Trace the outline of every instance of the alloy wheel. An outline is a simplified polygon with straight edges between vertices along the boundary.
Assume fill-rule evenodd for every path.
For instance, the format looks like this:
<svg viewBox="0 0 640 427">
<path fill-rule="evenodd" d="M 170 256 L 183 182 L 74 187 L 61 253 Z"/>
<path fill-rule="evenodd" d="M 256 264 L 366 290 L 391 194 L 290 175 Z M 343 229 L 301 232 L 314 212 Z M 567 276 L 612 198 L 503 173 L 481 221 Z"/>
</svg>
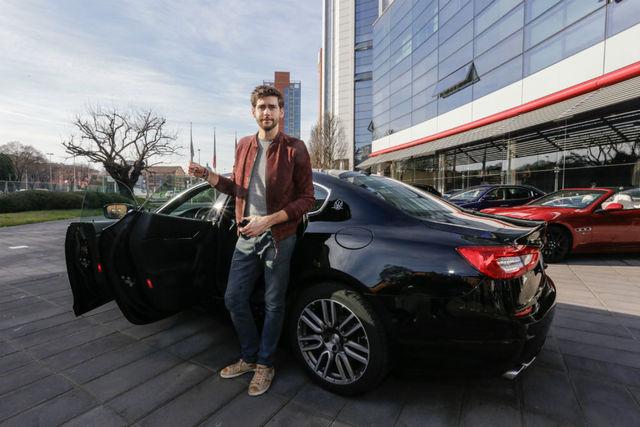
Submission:
<svg viewBox="0 0 640 427">
<path fill-rule="evenodd" d="M 307 304 L 298 317 L 297 326 L 297 340 L 299 348 L 307 365 L 323 380 L 336 384 L 344 385 L 353 383 L 361 377 L 369 364 L 370 350 L 369 339 L 361 321 L 354 312 L 340 302 L 330 299 L 318 299 Z"/>
<path fill-rule="evenodd" d="M 569 247 L 569 237 L 561 229 L 553 228 L 548 231 L 546 244 L 543 249 L 543 256 L 550 261 L 557 261 L 562 259 L 567 254 Z"/>
</svg>

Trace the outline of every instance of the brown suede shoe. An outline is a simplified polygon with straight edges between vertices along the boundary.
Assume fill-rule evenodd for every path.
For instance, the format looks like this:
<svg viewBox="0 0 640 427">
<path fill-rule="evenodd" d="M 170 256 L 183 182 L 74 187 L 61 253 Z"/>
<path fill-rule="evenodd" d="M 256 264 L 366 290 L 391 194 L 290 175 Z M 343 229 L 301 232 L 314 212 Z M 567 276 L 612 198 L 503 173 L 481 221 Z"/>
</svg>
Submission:
<svg viewBox="0 0 640 427">
<path fill-rule="evenodd" d="M 224 368 L 220 372 L 220 376 L 223 378 L 234 378 L 242 375 L 248 372 L 252 372 L 256 370 L 256 363 L 248 363 L 244 362 L 241 358 L 239 361 Z"/>
<path fill-rule="evenodd" d="M 255 371 L 254 375 L 251 381 L 249 386 L 248 393 L 251 396 L 257 396 L 262 394 L 266 392 L 269 388 L 273 380 L 275 373 L 275 369 L 272 367 L 268 367 L 264 365 L 258 364 Z"/>
</svg>

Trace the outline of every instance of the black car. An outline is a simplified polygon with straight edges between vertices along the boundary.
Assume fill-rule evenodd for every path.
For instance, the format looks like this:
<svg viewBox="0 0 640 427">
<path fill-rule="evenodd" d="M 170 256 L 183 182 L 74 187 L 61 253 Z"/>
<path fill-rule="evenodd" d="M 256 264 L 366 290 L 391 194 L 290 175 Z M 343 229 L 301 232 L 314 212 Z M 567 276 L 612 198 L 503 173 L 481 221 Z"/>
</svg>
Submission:
<svg viewBox="0 0 640 427">
<path fill-rule="evenodd" d="M 497 185 L 488 184 L 470 187 L 464 190 L 458 191 L 447 198 L 448 201 L 466 209 L 479 210 L 488 208 L 516 206 L 522 205 L 539 198 L 546 194 L 544 192 L 534 187 L 526 185 Z"/>
<path fill-rule="evenodd" d="M 540 253 L 545 223 L 508 219 L 500 220 L 484 214 L 471 214 L 399 181 L 355 172 L 329 173 L 313 172 L 316 205 L 298 231 L 300 236 L 292 262 L 291 281 L 288 292 L 288 315 L 283 336 L 288 338 L 293 351 L 313 379 L 331 391 L 349 395 L 371 389 L 384 377 L 393 361 L 409 356 L 435 363 L 472 361 L 484 369 L 490 366 L 513 377 L 531 362 L 542 347 L 553 316 L 556 292 L 552 280 L 546 275 Z M 138 325 L 160 320 L 205 299 L 222 297 L 226 286 L 230 262 L 237 238 L 233 198 L 220 194 L 211 208 L 213 190 L 204 182 L 185 191 L 154 212 L 134 208 L 117 221 L 71 223 L 66 236 L 67 267 L 74 298 L 74 311 L 78 316 L 114 299 L 128 320 Z M 261 299 L 259 283 L 254 298 Z"/>
</svg>

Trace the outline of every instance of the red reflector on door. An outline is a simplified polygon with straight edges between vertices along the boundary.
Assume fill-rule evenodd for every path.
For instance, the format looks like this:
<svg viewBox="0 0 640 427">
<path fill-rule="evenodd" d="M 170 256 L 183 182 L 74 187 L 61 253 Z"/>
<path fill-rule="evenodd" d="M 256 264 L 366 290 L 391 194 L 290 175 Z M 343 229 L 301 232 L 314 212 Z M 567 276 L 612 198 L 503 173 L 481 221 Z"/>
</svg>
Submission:
<svg viewBox="0 0 640 427">
<path fill-rule="evenodd" d="M 526 308 L 518 311 L 515 314 L 516 317 L 524 317 L 528 315 L 532 312 L 533 308 L 533 306 L 530 306 Z"/>
<path fill-rule="evenodd" d="M 100 273 L 102 273 L 103 269 L 101 263 L 98 263 L 97 266 L 97 271 Z"/>
<path fill-rule="evenodd" d="M 146 284 L 149 289 L 153 289 L 154 287 L 152 283 L 151 279 L 146 279 Z"/>
</svg>

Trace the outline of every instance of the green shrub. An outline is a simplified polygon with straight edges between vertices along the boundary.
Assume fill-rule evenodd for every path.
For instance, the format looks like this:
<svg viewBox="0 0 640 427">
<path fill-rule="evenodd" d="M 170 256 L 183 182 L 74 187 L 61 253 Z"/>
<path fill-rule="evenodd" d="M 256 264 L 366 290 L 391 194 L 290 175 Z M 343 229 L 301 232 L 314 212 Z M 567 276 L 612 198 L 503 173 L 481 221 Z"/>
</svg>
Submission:
<svg viewBox="0 0 640 427">
<path fill-rule="evenodd" d="M 43 210 L 84 209 L 100 209 L 105 205 L 111 203 L 124 203 L 133 204 L 131 199 L 115 193 L 81 192 L 54 192 L 35 190 L 31 190 L 5 194 L 0 197 L 0 213 L 8 213 Z"/>
</svg>

